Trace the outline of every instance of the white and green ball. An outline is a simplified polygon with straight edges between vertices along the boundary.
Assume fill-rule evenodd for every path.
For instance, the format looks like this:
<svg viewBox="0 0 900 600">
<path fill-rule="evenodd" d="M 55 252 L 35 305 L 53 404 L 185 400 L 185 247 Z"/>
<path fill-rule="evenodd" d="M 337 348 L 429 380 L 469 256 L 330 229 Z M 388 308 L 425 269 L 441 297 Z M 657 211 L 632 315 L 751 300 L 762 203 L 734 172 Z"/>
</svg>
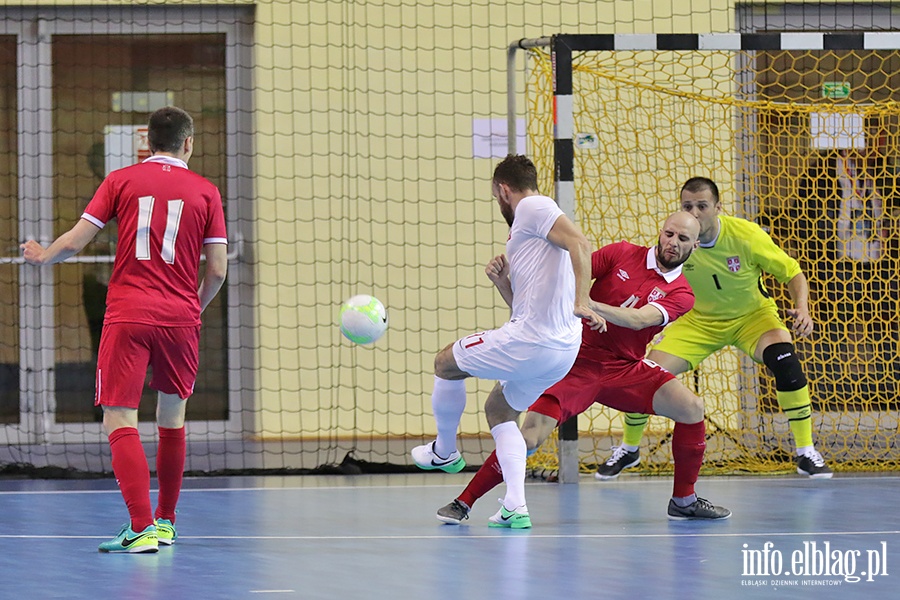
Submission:
<svg viewBox="0 0 900 600">
<path fill-rule="evenodd" d="M 340 328 L 343 335 L 352 342 L 359 344 L 371 344 L 383 335 L 387 328 L 388 323 L 386 310 L 383 304 L 375 297 L 368 295 L 356 295 L 345 301 L 340 307 Z"/>
</svg>

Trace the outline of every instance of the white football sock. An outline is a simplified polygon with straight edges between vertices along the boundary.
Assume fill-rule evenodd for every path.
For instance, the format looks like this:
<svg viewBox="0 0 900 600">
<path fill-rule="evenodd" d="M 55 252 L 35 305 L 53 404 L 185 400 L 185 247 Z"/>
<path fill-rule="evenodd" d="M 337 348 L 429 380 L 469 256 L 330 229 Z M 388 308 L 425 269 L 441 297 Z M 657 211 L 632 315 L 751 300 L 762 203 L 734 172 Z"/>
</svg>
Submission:
<svg viewBox="0 0 900 600">
<path fill-rule="evenodd" d="M 432 397 L 432 406 L 437 428 L 437 436 L 434 446 L 434 451 L 442 458 L 448 458 L 456 449 L 456 436 L 460 421 L 466 405 L 466 395 L 465 380 L 447 380 L 435 376 Z"/>
<path fill-rule="evenodd" d="M 507 510 L 513 510 L 526 505 L 524 483 L 525 478 L 527 445 L 515 421 L 500 423 L 492 428 L 491 432 L 496 444 L 496 455 L 502 471 L 507 490 L 503 503 Z"/>
<path fill-rule="evenodd" d="M 697 497 L 696 493 L 686 497 L 672 497 L 676 505 L 683 508 L 689 506 L 697 501 Z"/>
</svg>

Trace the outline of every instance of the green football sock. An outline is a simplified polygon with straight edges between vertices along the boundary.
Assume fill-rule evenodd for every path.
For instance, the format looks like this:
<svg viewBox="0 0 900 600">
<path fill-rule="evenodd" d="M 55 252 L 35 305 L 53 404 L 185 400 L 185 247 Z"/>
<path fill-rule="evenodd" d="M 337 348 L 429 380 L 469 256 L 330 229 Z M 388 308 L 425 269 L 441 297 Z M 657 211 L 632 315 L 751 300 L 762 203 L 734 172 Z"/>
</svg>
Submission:
<svg viewBox="0 0 900 600">
<path fill-rule="evenodd" d="M 810 397 L 808 385 L 797 390 L 791 391 L 777 391 L 776 394 L 778 403 L 788 418 L 789 424 L 795 443 L 798 448 L 806 446 L 813 446 Z"/>
<path fill-rule="evenodd" d="M 639 446 L 642 438 L 645 427 L 648 421 L 648 415 L 637 413 L 624 413 L 623 444 L 626 446 Z"/>
</svg>

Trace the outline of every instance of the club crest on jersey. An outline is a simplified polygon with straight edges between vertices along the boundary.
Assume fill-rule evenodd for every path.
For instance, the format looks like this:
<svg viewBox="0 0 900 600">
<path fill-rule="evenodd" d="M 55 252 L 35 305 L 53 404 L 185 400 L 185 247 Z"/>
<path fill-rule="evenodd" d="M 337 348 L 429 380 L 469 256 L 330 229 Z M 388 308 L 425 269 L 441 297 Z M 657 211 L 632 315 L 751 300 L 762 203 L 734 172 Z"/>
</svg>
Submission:
<svg viewBox="0 0 900 600">
<path fill-rule="evenodd" d="M 656 287 L 648 294 L 647 302 L 653 302 L 660 299 L 665 297 L 666 293 L 657 287 Z"/>
<path fill-rule="evenodd" d="M 739 256 L 733 256 L 726 259 L 729 271 L 733 272 L 737 272 L 741 269 L 741 265 Z"/>
<path fill-rule="evenodd" d="M 620 280 L 625 281 L 629 280 L 630 278 L 629 274 L 623 269 L 620 268 L 617 273 L 616 275 Z"/>
</svg>

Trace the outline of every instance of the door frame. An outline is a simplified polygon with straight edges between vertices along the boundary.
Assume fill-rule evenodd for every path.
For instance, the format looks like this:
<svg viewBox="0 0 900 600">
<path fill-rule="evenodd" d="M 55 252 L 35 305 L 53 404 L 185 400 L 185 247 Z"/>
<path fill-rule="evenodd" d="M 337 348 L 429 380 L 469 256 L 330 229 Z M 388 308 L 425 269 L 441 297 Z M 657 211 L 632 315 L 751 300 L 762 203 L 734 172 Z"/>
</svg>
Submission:
<svg viewBox="0 0 900 600">
<path fill-rule="evenodd" d="M 189 421 L 189 435 L 215 439 L 241 438 L 253 430 L 254 374 L 252 295 L 254 284 L 252 266 L 241 260 L 245 243 L 250 240 L 253 217 L 253 181 L 252 58 L 253 8 L 248 6 L 134 7 L 105 7 L 25 8 L 17 7 L 1 8 L 0 34 L 17 36 L 18 207 L 20 240 L 36 239 L 45 244 L 53 241 L 54 213 L 53 199 L 52 66 L 51 58 L 53 37 L 63 35 L 193 34 L 214 32 L 226 36 L 225 75 L 226 97 L 226 188 L 223 192 L 229 232 L 229 273 L 224 290 L 227 306 L 228 419 L 213 421 Z M 20 344 L 20 423 L 0 427 L 0 444 L 25 444 L 88 443 L 106 439 L 100 422 L 56 424 L 55 415 L 54 269 L 26 266 L 19 256 L 2 260 L 19 264 Z M 140 423 L 141 435 L 155 436 L 155 423 Z M 73 262 L 96 262 L 104 257 L 83 256 L 69 259 Z"/>
</svg>

